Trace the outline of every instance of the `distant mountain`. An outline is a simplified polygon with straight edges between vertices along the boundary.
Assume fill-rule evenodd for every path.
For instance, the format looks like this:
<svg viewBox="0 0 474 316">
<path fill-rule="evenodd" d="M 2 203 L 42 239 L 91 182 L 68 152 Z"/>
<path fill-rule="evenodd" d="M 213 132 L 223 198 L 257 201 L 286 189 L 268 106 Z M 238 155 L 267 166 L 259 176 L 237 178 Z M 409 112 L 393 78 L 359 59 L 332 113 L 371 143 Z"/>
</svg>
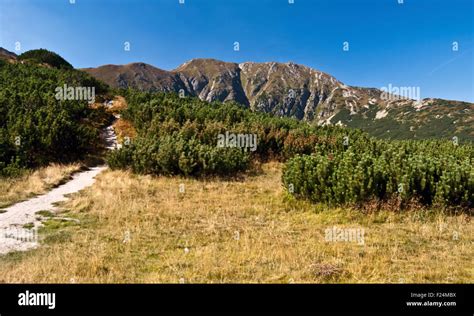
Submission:
<svg viewBox="0 0 474 316">
<path fill-rule="evenodd" d="M 0 48 L 0 59 L 11 61 L 16 61 L 17 57 L 17 55 L 16 54 L 5 49 L 1 47 Z"/>
<path fill-rule="evenodd" d="M 113 65 L 107 65 L 96 68 L 87 68 L 82 70 L 87 72 L 93 76 L 107 83 L 111 83 L 113 87 L 128 88 L 137 88 L 141 90 L 152 91 L 178 91 L 185 87 L 177 74 L 162 70 L 144 63 L 133 63 L 121 66 Z"/>
<path fill-rule="evenodd" d="M 144 63 L 134 63 L 122 66 L 112 65 L 83 69 L 90 74 L 114 87 L 121 88 L 135 88 L 148 91 L 183 91 L 185 95 L 196 96 L 205 101 L 235 101 L 254 110 L 315 122 L 320 125 L 333 124 L 363 129 L 373 135 L 384 138 L 400 139 L 421 138 L 457 138 L 474 140 L 474 103 L 433 99 L 416 100 L 398 97 L 378 89 L 348 86 L 326 73 L 295 63 L 278 63 L 274 62 L 260 63 L 247 62 L 239 64 L 209 59 L 194 59 L 171 71 L 165 71 Z"/>
<path fill-rule="evenodd" d="M 82 69 L 94 77 L 116 88 L 133 88 L 148 91 L 181 92 L 188 96 L 195 96 L 207 101 L 235 101 L 256 111 L 260 111 L 279 116 L 293 117 L 320 125 L 338 125 L 362 129 L 377 137 L 395 139 L 451 138 L 474 141 L 474 103 L 436 99 L 415 100 L 407 98 L 400 98 L 393 94 L 389 94 L 379 89 L 348 86 L 329 74 L 295 63 L 278 63 L 274 62 L 260 63 L 247 62 L 240 64 L 209 59 L 194 59 L 169 72 L 144 63 L 133 63 L 125 65 L 111 65 Z M 12 62 L 31 62 L 50 67 L 68 69 L 73 67 L 59 55 L 42 49 L 29 51 L 19 56 L 0 47 L 0 59 Z"/>
<path fill-rule="evenodd" d="M 0 46 L 0 60 L 6 60 L 13 63 L 15 62 L 28 63 L 49 67 L 61 69 L 73 69 L 73 66 L 62 57 L 54 52 L 49 51 L 45 49 L 38 49 L 30 50 L 18 55 L 5 49 Z"/>
</svg>

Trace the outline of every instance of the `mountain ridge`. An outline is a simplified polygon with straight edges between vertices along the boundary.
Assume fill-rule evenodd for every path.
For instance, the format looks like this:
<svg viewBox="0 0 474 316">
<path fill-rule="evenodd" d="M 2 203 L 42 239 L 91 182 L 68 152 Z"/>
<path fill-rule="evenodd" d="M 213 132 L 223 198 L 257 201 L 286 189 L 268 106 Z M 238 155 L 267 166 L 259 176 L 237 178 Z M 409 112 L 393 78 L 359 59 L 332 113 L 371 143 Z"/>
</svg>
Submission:
<svg viewBox="0 0 474 316">
<path fill-rule="evenodd" d="M 282 63 L 276 62 L 253 62 L 233 63 L 210 58 L 194 58 L 169 71 L 144 63 L 133 63 L 121 66 L 117 65 L 113 70 L 104 66 L 82 69 L 90 74 L 116 88 L 133 88 L 148 91 L 180 92 L 187 96 L 193 96 L 209 102 L 218 101 L 224 102 L 234 101 L 252 109 L 280 116 L 288 116 L 322 125 L 338 125 L 362 129 L 375 136 L 386 138 L 451 138 L 455 136 L 474 140 L 474 104 L 468 102 L 430 98 L 417 100 L 388 93 L 378 88 L 367 88 L 347 85 L 333 76 L 313 68 L 291 62 Z"/>
<path fill-rule="evenodd" d="M 6 60 L 9 61 L 16 61 L 18 56 L 18 55 L 5 49 L 1 47 L 0 48 L 0 59 Z"/>
<path fill-rule="evenodd" d="M 419 100 L 408 98 L 401 98 L 377 88 L 369 88 L 347 85 L 328 73 L 292 62 L 247 62 L 239 63 L 222 61 L 211 58 L 195 58 L 185 62 L 172 70 L 164 70 L 143 62 L 135 62 L 122 65 L 111 64 L 80 69 L 115 88 L 130 88 L 154 92 L 173 92 L 211 102 L 217 101 L 224 102 L 233 101 L 253 110 L 280 116 L 292 117 L 319 125 L 336 125 L 361 129 L 376 137 L 394 139 L 457 138 L 474 141 L 474 104 L 468 102 L 430 98 Z M 14 54 L 2 48 L 0 58 L 12 62 L 24 62 Z"/>
</svg>

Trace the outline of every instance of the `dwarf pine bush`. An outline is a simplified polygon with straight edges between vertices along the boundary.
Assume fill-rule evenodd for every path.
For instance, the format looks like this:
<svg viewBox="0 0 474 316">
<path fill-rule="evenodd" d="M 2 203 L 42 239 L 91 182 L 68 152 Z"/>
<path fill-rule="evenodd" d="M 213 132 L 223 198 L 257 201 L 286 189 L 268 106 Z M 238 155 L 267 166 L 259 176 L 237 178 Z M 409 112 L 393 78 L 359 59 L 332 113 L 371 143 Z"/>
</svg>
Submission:
<svg viewBox="0 0 474 316">
<path fill-rule="evenodd" d="M 58 69 L 39 66 L 32 63 L 19 63 L 11 64 L 0 61 L 0 175 L 14 175 L 20 170 L 26 168 L 33 168 L 53 162 L 65 162 L 82 158 L 94 145 L 99 143 L 99 134 L 91 123 L 94 119 L 95 111 L 91 110 L 86 101 L 64 100 L 56 100 L 55 95 L 55 89 L 59 86 L 66 84 L 74 86 L 94 86 L 97 92 L 102 93 L 108 89 L 106 85 L 97 81 L 84 72 L 72 69 Z"/>
<path fill-rule="evenodd" d="M 371 200 L 388 200 L 395 198 L 407 201 L 416 200 L 426 205 L 458 205 L 464 207 L 472 207 L 474 196 L 472 163 L 474 158 L 474 148 L 468 144 L 461 145 L 448 141 L 389 141 L 377 140 L 360 131 L 334 127 L 319 127 L 289 118 L 280 118 L 261 113 L 256 113 L 232 103 L 208 103 L 195 98 L 180 98 L 176 95 L 161 93 L 153 94 L 130 91 L 126 93 L 129 106 L 122 115 L 136 126 L 139 134 L 132 144 L 110 154 L 109 163 L 113 168 L 130 168 L 137 173 L 194 175 L 211 174 L 227 175 L 247 169 L 253 159 L 274 159 L 286 162 L 282 177 L 284 185 L 296 196 L 314 201 L 335 204 L 361 203 Z M 247 151 L 240 147 L 217 147 L 218 135 L 226 132 L 257 135 L 257 147 L 255 151 Z"/>
<path fill-rule="evenodd" d="M 284 185 L 292 191 L 296 196 L 314 201 L 336 204 L 359 203 L 374 199 L 385 200 L 398 197 L 405 201 L 414 199 L 426 205 L 459 206 L 472 208 L 474 199 L 474 172 L 473 168 L 474 150 L 470 145 L 456 145 L 448 141 L 384 141 L 360 138 L 344 147 L 338 142 L 333 146 L 326 144 L 317 147 L 312 155 L 298 155 L 286 163 L 282 176 Z"/>
<path fill-rule="evenodd" d="M 307 123 L 287 118 L 279 118 L 266 114 L 253 112 L 235 103 L 208 103 L 195 98 L 181 98 L 174 94 L 157 93 L 153 94 L 133 91 L 126 91 L 128 108 L 122 113 L 122 117 L 132 122 L 137 129 L 138 135 L 131 146 L 109 154 L 109 165 L 114 168 L 131 168 L 134 172 L 153 174 L 179 174 L 196 176 L 206 174 L 230 175 L 248 169 L 252 159 L 273 159 L 284 160 L 297 154 L 307 154 L 313 152 L 315 145 L 319 142 L 323 143 L 335 139 L 336 135 L 344 132 L 339 128 L 311 127 Z M 256 146 L 251 148 L 239 146 L 218 146 L 219 135 L 230 135 L 239 135 L 256 137 Z M 350 132 L 351 135 L 362 134 L 355 130 Z"/>
</svg>

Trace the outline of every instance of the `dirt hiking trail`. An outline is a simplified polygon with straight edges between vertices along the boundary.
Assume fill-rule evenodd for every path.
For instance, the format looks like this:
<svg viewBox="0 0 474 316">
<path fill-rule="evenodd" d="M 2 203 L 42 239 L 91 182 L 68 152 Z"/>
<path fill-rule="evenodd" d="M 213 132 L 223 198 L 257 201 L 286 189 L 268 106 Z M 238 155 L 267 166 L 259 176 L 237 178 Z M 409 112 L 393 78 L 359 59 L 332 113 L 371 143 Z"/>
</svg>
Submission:
<svg viewBox="0 0 474 316">
<path fill-rule="evenodd" d="M 36 213 L 40 211 L 45 211 L 54 212 L 58 210 L 54 203 L 61 202 L 67 200 L 67 195 L 78 192 L 92 185 L 95 181 L 95 177 L 108 167 L 104 165 L 90 168 L 89 169 L 75 174 L 70 181 L 57 187 L 46 193 L 15 204 L 2 210 L 0 214 L 0 255 L 15 251 L 26 251 L 38 247 L 39 245 L 37 230 L 42 224 L 43 217 Z M 100 133 L 105 146 L 109 150 L 113 150 L 120 147 L 117 141 L 117 137 L 112 126 L 108 126 Z"/>
</svg>

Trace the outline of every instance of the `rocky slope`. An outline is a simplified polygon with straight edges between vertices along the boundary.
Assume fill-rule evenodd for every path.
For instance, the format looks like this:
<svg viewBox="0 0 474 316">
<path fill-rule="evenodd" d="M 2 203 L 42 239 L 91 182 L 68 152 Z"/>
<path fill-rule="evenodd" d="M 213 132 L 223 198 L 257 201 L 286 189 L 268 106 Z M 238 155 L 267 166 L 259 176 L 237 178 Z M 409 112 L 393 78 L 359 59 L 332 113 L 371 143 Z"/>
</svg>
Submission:
<svg viewBox="0 0 474 316">
<path fill-rule="evenodd" d="M 1 47 L 0 48 L 0 59 L 9 61 L 13 62 L 17 60 L 17 56 L 16 54 L 5 49 Z"/>
<path fill-rule="evenodd" d="M 453 138 L 474 139 L 474 104 L 470 103 L 435 99 L 414 100 L 406 98 L 397 98 L 378 89 L 347 86 L 332 76 L 311 68 L 293 63 L 278 63 L 274 62 L 260 63 L 249 62 L 238 64 L 209 59 L 194 59 L 171 71 L 167 71 L 142 63 L 135 63 L 122 66 L 109 65 L 83 70 L 114 87 L 131 87 L 151 91 L 180 91 L 186 95 L 196 96 L 205 101 L 235 101 L 254 110 L 311 121 L 320 125 L 331 124 L 360 128 L 378 137 L 391 138 Z"/>
</svg>

